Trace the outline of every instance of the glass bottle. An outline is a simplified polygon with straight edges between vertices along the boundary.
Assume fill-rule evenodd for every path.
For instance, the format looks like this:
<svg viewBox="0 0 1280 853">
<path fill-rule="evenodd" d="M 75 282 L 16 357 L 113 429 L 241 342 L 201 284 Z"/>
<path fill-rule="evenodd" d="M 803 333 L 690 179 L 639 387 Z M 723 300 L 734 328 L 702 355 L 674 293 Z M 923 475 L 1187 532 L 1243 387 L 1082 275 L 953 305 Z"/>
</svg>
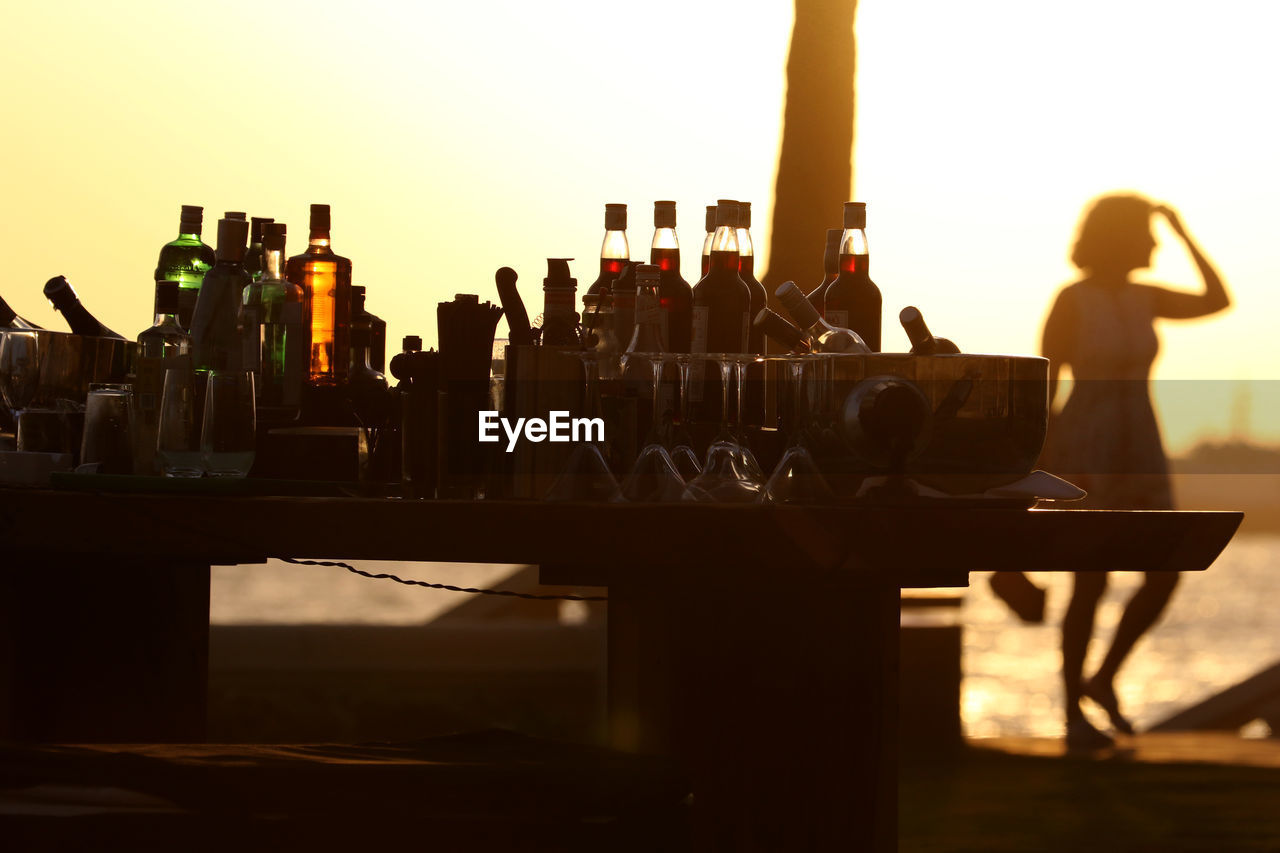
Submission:
<svg viewBox="0 0 1280 853">
<path fill-rule="evenodd" d="M 820 316 L 801 290 L 791 281 L 783 283 L 776 292 L 778 298 L 808 339 L 812 350 L 820 352 L 849 353 L 868 353 L 870 349 L 856 332 L 846 328 L 838 327 Z"/>
<path fill-rule="evenodd" d="M 753 319 L 753 327 L 759 328 L 765 336 L 779 343 L 791 354 L 805 354 L 813 351 L 808 337 L 805 333 L 783 317 L 770 309 L 765 307 Z"/>
<path fill-rule="evenodd" d="M 17 314 L 8 304 L 3 298 L 0 298 L 0 327 L 24 330 L 34 330 L 43 328 L 36 324 Z"/>
<path fill-rule="evenodd" d="M 260 280 L 264 272 L 263 261 L 263 243 L 266 225 L 274 222 L 274 218 L 252 217 L 250 221 L 250 231 L 249 246 L 244 264 L 246 270 L 254 281 Z"/>
<path fill-rule="evenodd" d="M 601 251 L 599 276 L 589 287 L 587 293 L 596 294 L 605 289 L 621 274 L 630 257 L 629 246 L 625 231 L 627 222 L 627 206 L 623 204 L 605 204 L 605 234 Z"/>
<path fill-rule="evenodd" d="M 754 316 L 767 305 L 767 294 L 763 285 L 754 277 L 754 255 L 752 239 L 750 234 L 751 214 L 751 202 L 737 202 L 737 235 L 739 255 L 739 276 L 748 287 L 751 295 L 750 317 Z M 747 352 L 759 355 L 764 353 L 763 334 L 753 327 L 749 332 Z"/>
<path fill-rule="evenodd" d="M 664 348 L 664 352 L 689 352 L 691 343 L 692 305 L 692 287 L 680 274 L 680 251 L 676 228 L 676 203 L 672 201 L 656 201 L 654 211 L 655 233 L 651 244 L 650 263 L 660 268 L 659 294 Z"/>
<path fill-rule="evenodd" d="M 701 255 L 700 277 L 705 276 L 709 270 L 710 255 L 716 224 L 716 217 L 717 205 L 707 205 L 705 213 L 705 227 L 706 233 L 704 239 Z"/>
<path fill-rule="evenodd" d="M 388 411 L 388 385 L 385 375 L 371 364 L 372 323 L 356 320 L 364 312 L 365 288 L 361 286 L 352 286 L 352 317 L 350 361 L 348 376 L 348 388 L 354 411 L 361 425 L 371 428 L 379 428 L 385 424 Z"/>
<path fill-rule="evenodd" d="M 301 286 L 284 278 L 287 229 L 284 223 L 267 224 L 264 237 L 263 277 L 245 288 L 244 303 L 259 305 L 260 327 L 260 374 L 256 389 L 260 406 L 294 411 L 299 406 L 309 364 L 307 311 L 305 291 Z"/>
<path fill-rule="evenodd" d="M 910 352 L 917 355 L 960 354 L 958 346 L 948 339 L 934 336 L 927 326 L 919 309 L 913 306 L 907 306 L 900 311 L 899 319 L 912 345 Z"/>
<path fill-rule="evenodd" d="M 53 307 L 62 314 L 74 334 L 85 336 L 95 336 L 122 339 L 123 337 L 106 327 L 91 313 L 81 303 L 75 291 L 64 276 L 56 276 L 45 283 L 43 291 Z"/>
<path fill-rule="evenodd" d="M 843 229 L 827 229 L 823 263 L 824 271 L 824 276 L 822 280 L 807 296 L 808 300 L 821 312 L 827 288 L 837 277 L 839 270 L 839 252 Z"/>
<path fill-rule="evenodd" d="M 541 344 L 556 346 L 577 346 L 580 342 L 578 327 L 578 316 L 575 310 L 577 279 L 570 276 L 568 263 L 572 258 L 547 258 L 548 274 L 543 280 L 544 299 L 543 322 L 541 333 Z"/>
<path fill-rule="evenodd" d="M 665 313 L 662 308 L 660 299 L 661 281 L 661 268 L 657 265 L 647 264 L 636 266 L 636 281 L 635 324 L 626 352 L 655 353 L 667 352 L 664 339 L 666 330 L 664 326 Z"/>
<path fill-rule="evenodd" d="M 880 291 L 869 277 L 869 250 L 865 231 L 866 221 L 866 204 L 858 202 L 846 202 L 844 206 L 844 231 L 841 238 L 838 276 L 825 291 L 821 315 L 833 326 L 851 329 L 858 334 L 873 352 L 881 351 L 881 321 L 882 301 Z"/>
<path fill-rule="evenodd" d="M 198 293 L 205 274 L 215 263 L 214 249 L 201 241 L 203 208 L 199 206 L 182 205 L 178 237 L 161 248 L 154 276 L 155 281 L 177 281 L 180 287 L 179 296 L 178 323 L 189 330 Z"/>
<path fill-rule="evenodd" d="M 335 386 L 345 381 L 350 361 L 350 294 L 352 270 L 351 260 L 333 253 L 330 236 L 331 217 L 329 204 L 312 204 L 310 208 L 310 227 L 309 244 L 304 253 L 288 259 L 286 279 L 303 287 L 308 303 L 310 333 L 308 383 L 314 386 Z"/>
<path fill-rule="evenodd" d="M 635 322 L 637 282 L 636 277 L 636 268 L 641 264 L 628 260 L 624 264 L 616 279 L 611 284 L 613 321 L 615 329 L 615 336 L 620 343 L 630 341 Z"/>
<path fill-rule="evenodd" d="M 191 338 L 178 322 L 180 283 L 173 281 L 163 281 L 156 284 L 156 314 L 154 324 L 137 336 L 138 347 L 134 370 L 134 403 L 135 407 L 134 448 L 135 468 L 139 474 L 158 474 L 155 459 L 161 400 L 166 370 L 172 367 L 190 367 Z"/>
<path fill-rule="evenodd" d="M 749 290 L 739 275 L 736 203 L 724 199 L 717 206 L 717 218 L 709 259 L 708 271 L 693 288 L 691 349 L 695 353 L 744 353 L 747 347 L 751 300 Z"/>
<path fill-rule="evenodd" d="M 191 326 L 193 362 L 197 371 L 223 370 L 236 371 L 242 369 L 243 347 L 241 339 L 242 299 L 244 288 L 250 284 L 250 277 L 243 267 L 249 223 L 245 221 L 223 218 L 219 223 L 215 266 L 205 275 L 196 304 Z"/>
</svg>

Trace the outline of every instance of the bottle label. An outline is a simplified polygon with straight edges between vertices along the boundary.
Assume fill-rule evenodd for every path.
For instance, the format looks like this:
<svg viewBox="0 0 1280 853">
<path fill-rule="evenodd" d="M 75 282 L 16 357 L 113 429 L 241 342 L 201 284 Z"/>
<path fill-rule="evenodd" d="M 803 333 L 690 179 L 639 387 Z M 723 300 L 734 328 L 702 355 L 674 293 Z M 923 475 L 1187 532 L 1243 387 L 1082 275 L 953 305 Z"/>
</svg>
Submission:
<svg viewBox="0 0 1280 853">
<path fill-rule="evenodd" d="M 830 325 L 842 328 L 849 328 L 849 312 L 846 310 L 828 310 L 825 314 L 825 319 Z"/>
<path fill-rule="evenodd" d="M 710 308 L 706 306 L 694 306 L 692 310 L 692 330 L 691 353 L 706 353 L 708 343 Z M 694 359 L 690 366 L 689 389 L 689 396 L 690 402 L 702 402 L 704 395 L 704 388 L 706 361 Z"/>
</svg>

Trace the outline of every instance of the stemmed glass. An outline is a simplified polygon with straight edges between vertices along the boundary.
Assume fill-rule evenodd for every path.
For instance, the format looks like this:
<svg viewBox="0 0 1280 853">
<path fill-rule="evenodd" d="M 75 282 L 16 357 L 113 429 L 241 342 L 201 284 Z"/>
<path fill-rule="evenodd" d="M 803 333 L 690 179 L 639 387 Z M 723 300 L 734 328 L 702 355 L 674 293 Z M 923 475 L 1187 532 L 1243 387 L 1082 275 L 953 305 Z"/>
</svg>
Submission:
<svg viewBox="0 0 1280 853">
<path fill-rule="evenodd" d="M 672 442 L 674 446 L 670 454 L 677 470 L 687 483 L 701 474 L 702 466 L 694 447 L 692 437 L 688 430 L 690 380 L 692 363 L 696 355 L 682 353 L 674 355 L 680 376 L 679 427 L 673 430 Z"/>
<path fill-rule="evenodd" d="M 756 362 L 759 357 L 752 354 L 733 354 L 731 357 L 735 373 L 737 401 L 737 442 L 743 466 L 762 482 L 766 477 L 748 444 L 746 430 L 744 401 L 748 366 Z"/>
<path fill-rule="evenodd" d="M 720 432 L 709 448 L 702 472 L 690 482 L 684 496 L 685 500 L 737 503 L 754 502 L 763 488 L 763 477 L 758 471 L 758 465 L 753 469 L 736 438 L 730 420 L 729 391 L 734 365 L 739 357 L 735 354 L 706 355 L 707 359 L 716 361 L 720 369 L 722 397 Z M 740 419 L 740 412 L 735 416 Z"/>
<path fill-rule="evenodd" d="M 662 441 L 663 411 L 661 397 L 662 378 L 665 365 L 675 360 L 675 355 L 664 353 L 629 353 L 626 358 L 649 359 L 653 370 L 652 423 L 645 447 L 641 451 L 622 487 L 623 498 L 629 501 L 642 502 L 672 502 L 681 500 L 687 485 Z"/>
<path fill-rule="evenodd" d="M 804 379 L 807 368 L 820 368 L 826 360 L 802 356 L 788 356 L 779 358 L 787 367 L 791 384 L 794 411 L 788 447 L 766 484 L 761 496 L 763 502 L 816 504 L 835 502 L 836 497 L 805 444 L 811 416 L 820 401 L 808 397 Z"/>
<path fill-rule="evenodd" d="M 0 390 L 6 406 L 11 412 L 16 427 L 22 412 L 31 402 L 37 391 L 39 375 L 38 346 L 38 335 L 33 331 L 13 330 L 0 334 Z"/>
<path fill-rule="evenodd" d="M 587 439 L 576 444 L 570 455 L 565 468 L 552 485 L 545 497 L 547 501 L 583 501 L 602 502 L 622 500 L 621 490 L 598 444 L 591 437 L 593 431 L 587 430 Z M 598 353 L 592 348 L 565 353 L 580 359 L 585 375 L 585 418 L 600 418 Z"/>
</svg>

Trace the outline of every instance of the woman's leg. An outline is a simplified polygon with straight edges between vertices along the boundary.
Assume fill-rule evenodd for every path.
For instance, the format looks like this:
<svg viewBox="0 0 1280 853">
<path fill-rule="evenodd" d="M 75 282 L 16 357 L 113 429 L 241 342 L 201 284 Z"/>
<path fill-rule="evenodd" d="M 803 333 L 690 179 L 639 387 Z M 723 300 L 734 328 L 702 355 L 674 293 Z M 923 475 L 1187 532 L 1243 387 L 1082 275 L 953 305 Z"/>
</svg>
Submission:
<svg viewBox="0 0 1280 853">
<path fill-rule="evenodd" d="M 1075 572 L 1074 577 L 1074 589 L 1063 620 L 1062 641 L 1063 677 L 1067 724 L 1077 719 L 1084 720 L 1080 705 L 1082 693 L 1082 674 L 1085 657 L 1092 634 L 1097 605 L 1106 588 L 1107 572 Z"/>
</svg>

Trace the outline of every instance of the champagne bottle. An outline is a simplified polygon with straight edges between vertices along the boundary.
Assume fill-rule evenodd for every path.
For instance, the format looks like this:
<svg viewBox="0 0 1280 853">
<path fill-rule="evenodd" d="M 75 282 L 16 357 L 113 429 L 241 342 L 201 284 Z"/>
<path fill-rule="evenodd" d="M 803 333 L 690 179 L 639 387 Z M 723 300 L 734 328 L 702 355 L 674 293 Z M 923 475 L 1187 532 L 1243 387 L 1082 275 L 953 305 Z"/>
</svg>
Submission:
<svg viewBox="0 0 1280 853">
<path fill-rule="evenodd" d="M 569 262 L 571 258 L 548 258 L 548 275 L 543 279 L 544 303 L 541 344 L 556 346 L 577 346 L 580 342 L 578 327 L 578 316 L 575 311 L 577 280 L 570 275 Z"/>
<path fill-rule="evenodd" d="M 511 346 L 532 346 L 533 338 L 528 316 L 524 303 L 516 287 L 518 276 L 514 270 L 508 267 L 503 267 L 495 272 L 495 280 L 499 296 L 509 328 L 508 341 Z"/>
<path fill-rule="evenodd" d="M 304 289 L 308 304 L 310 332 L 308 382 L 314 386 L 335 386 L 345 382 L 350 362 L 350 320 L 352 264 L 350 260 L 334 253 L 330 240 L 331 214 L 329 204 L 312 204 L 310 208 L 310 226 L 309 243 L 305 252 L 289 259 L 286 268 L 286 278 Z"/>
<path fill-rule="evenodd" d="M 251 279 L 242 266 L 249 226 L 248 221 L 223 218 L 219 223 L 215 266 L 205 275 L 196 304 L 191 327 L 194 368 L 200 372 L 242 369 L 244 349 L 241 336 L 243 291 Z"/>
<path fill-rule="evenodd" d="M 824 302 L 826 290 L 833 281 L 837 278 L 839 270 L 839 248 L 844 229 L 828 229 L 826 233 L 826 240 L 823 263 L 824 269 L 824 276 L 822 280 L 807 296 L 808 300 L 821 312 Z"/>
<path fill-rule="evenodd" d="M 777 342 L 787 349 L 791 354 L 806 354 L 812 351 L 809 339 L 804 332 L 780 315 L 765 307 L 753 318 L 753 327 L 757 328 L 767 337 Z"/>
<path fill-rule="evenodd" d="M 662 316 L 664 351 L 685 353 L 690 351 L 692 315 L 692 286 L 682 278 L 680 271 L 680 251 L 676 228 L 676 203 L 672 201 L 656 201 L 654 209 L 654 236 L 651 244 L 650 263 L 660 268 L 659 298 Z"/>
<path fill-rule="evenodd" d="M 62 276 L 57 276 L 47 281 L 44 287 L 44 294 L 54 308 L 61 313 L 75 335 L 106 337 L 124 340 L 122 336 L 107 328 L 83 306 L 69 282 Z"/>
<path fill-rule="evenodd" d="M 3 298 L 0 298 L 0 327 L 22 330 L 35 330 L 43 328 L 19 315 L 13 310 Z"/>
<path fill-rule="evenodd" d="M 627 223 L 627 205 L 616 204 L 605 204 L 605 233 L 600 256 L 600 269 L 598 277 L 588 288 L 587 293 L 596 294 L 610 287 L 613 281 L 622 273 L 626 263 L 630 257 L 629 246 L 625 232 Z"/>
<path fill-rule="evenodd" d="M 271 218 L 251 217 L 249 244 L 244 264 L 246 270 L 254 281 L 261 279 L 264 273 L 263 244 L 266 226 L 275 220 Z"/>
<path fill-rule="evenodd" d="M 154 276 L 155 281 L 177 281 L 180 287 L 179 296 L 178 323 L 186 329 L 190 328 L 197 296 L 205 274 L 215 263 L 214 249 L 202 242 L 202 206 L 182 205 L 178 237 L 161 248 Z"/>
<path fill-rule="evenodd" d="M 791 281 L 783 283 L 776 291 L 776 295 L 809 340 L 811 348 L 816 351 L 834 353 L 864 353 L 871 351 L 858 334 L 850 329 L 838 327 L 821 317 L 800 289 Z"/>
<path fill-rule="evenodd" d="M 922 355 L 957 354 L 961 352 L 958 346 L 948 339 L 934 336 L 928 328 L 919 310 L 913 306 L 907 306 L 900 311 L 899 319 L 912 345 L 911 354 Z"/>
<path fill-rule="evenodd" d="M 858 202 L 846 202 L 844 206 L 844 231 L 841 239 L 838 276 L 825 291 L 821 315 L 834 326 L 851 329 L 857 333 L 873 351 L 881 351 L 881 317 L 882 303 L 880 291 L 869 277 L 869 252 L 865 230 L 866 220 L 866 204 Z"/>
</svg>

